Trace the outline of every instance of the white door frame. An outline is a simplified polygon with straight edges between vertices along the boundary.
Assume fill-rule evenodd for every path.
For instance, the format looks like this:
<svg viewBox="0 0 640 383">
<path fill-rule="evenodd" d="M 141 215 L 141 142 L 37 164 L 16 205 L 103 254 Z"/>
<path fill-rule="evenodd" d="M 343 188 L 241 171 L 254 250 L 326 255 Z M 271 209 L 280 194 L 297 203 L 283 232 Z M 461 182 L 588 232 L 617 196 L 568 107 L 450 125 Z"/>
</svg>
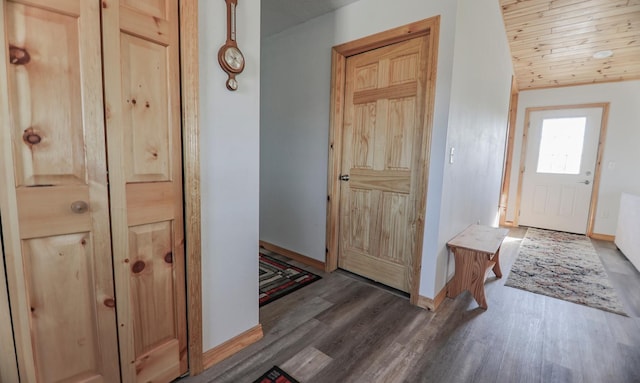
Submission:
<svg viewBox="0 0 640 383">
<path fill-rule="evenodd" d="M 602 114 L 597 152 L 596 163 L 594 174 L 593 188 L 590 203 L 586 234 L 588 236 L 592 236 L 596 213 L 599 190 L 601 171 L 601 165 L 605 142 L 609 109 L 609 103 L 589 103 L 591 104 L 565 105 L 526 108 L 525 113 L 525 122 L 523 132 L 523 137 L 521 147 L 520 166 L 519 171 L 516 202 L 516 213 L 514 219 L 514 226 L 518 226 L 521 204 L 522 188 L 527 150 L 531 112 L 535 112 L 569 109 L 578 109 L 599 108 L 602 110 Z"/>
</svg>

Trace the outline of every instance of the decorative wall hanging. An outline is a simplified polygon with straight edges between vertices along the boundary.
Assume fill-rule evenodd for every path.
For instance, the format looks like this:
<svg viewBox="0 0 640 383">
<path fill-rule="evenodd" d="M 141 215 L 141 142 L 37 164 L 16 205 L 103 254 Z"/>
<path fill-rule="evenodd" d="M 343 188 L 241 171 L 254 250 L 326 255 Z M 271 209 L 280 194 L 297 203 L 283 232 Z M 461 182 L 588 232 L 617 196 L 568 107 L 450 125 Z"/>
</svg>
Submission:
<svg viewBox="0 0 640 383">
<path fill-rule="evenodd" d="M 225 0 L 227 8 L 227 39 L 225 43 L 220 49 L 218 53 L 218 60 L 221 67 L 227 74 L 228 78 L 226 84 L 227 89 L 234 91 L 238 89 L 238 83 L 235 76 L 243 71 L 245 64 L 244 56 L 237 45 L 236 36 L 236 14 L 237 0 Z"/>
</svg>

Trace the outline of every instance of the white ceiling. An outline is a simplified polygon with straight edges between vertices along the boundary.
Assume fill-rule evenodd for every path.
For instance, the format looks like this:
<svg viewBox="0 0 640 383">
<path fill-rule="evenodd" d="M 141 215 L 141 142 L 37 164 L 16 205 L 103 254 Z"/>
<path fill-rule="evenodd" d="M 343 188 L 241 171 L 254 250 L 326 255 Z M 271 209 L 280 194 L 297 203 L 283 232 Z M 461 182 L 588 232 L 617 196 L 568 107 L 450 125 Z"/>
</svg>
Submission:
<svg viewBox="0 0 640 383">
<path fill-rule="evenodd" d="M 262 37 L 267 37 L 304 22 L 359 0 L 261 0 L 261 33 Z"/>
</svg>

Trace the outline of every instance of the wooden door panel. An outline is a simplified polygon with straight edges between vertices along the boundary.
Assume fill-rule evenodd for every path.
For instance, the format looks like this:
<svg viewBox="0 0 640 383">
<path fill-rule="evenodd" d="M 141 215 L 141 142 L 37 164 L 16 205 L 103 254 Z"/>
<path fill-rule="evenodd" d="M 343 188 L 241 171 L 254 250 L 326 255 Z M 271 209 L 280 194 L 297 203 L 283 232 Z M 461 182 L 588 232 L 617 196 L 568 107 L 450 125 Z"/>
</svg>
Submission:
<svg viewBox="0 0 640 383">
<path fill-rule="evenodd" d="M 17 186 L 77 184 L 84 184 L 86 180 L 82 107 L 77 101 L 81 99 L 80 65 L 78 16 L 63 14 L 58 10 L 40 9 L 35 7 L 9 2 L 7 6 L 7 32 L 9 43 L 9 90 L 10 102 L 18 107 L 13 108 L 13 139 L 16 150 L 14 159 Z"/>
<path fill-rule="evenodd" d="M 3 239 L 20 377 L 24 382 L 118 382 L 120 378 L 111 255 L 103 113 L 99 2 L 79 0 L 41 1 L 2 1 L 0 8 L 3 22 L 0 31 L 0 40 L 7 45 L 0 51 L 0 121 L 0 176 L 3 186 L 0 191 L 0 205 L 3 221 Z"/>
<path fill-rule="evenodd" d="M 142 1 L 103 1 L 103 36 L 120 36 L 116 38 L 104 38 L 105 95 L 108 110 L 107 131 L 114 255 L 122 376 L 123 382 L 170 382 L 187 370 L 186 335 L 186 312 L 182 186 L 178 25 L 178 0 Z"/>
<path fill-rule="evenodd" d="M 373 165 L 375 124 L 376 120 L 376 104 L 374 103 L 355 105 L 354 112 L 353 135 L 349 135 L 350 142 L 354 150 L 345 155 L 353 156 L 352 160 L 353 168 L 368 169 L 372 169 Z"/>
<path fill-rule="evenodd" d="M 135 10 L 145 15 L 153 16 L 163 20 L 167 19 L 167 0 L 124 0 L 122 4 Z"/>
<path fill-rule="evenodd" d="M 345 227 L 352 231 L 346 236 L 349 240 L 348 246 L 350 249 L 359 250 L 365 252 L 369 251 L 370 241 L 370 225 L 371 219 L 370 208 L 372 204 L 372 192 L 368 190 L 351 189 L 349 198 L 350 211 L 354 213 L 349 216 L 349 225 Z"/>
<path fill-rule="evenodd" d="M 128 220 L 128 226 L 136 226 L 151 222 L 160 222 L 173 220 L 176 212 L 175 203 L 176 198 L 175 191 L 175 184 L 171 182 L 154 182 L 152 183 L 134 183 L 126 185 Z"/>
<path fill-rule="evenodd" d="M 390 59 L 390 71 L 389 69 L 390 76 L 389 85 L 396 85 L 408 82 L 417 81 L 418 79 L 418 62 L 419 56 L 417 53 L 414 53 Z"/>
<path fill-rule="evenodd" d="M 416 101 L 415 97 L 407 97 L 409 98 L 393 99 L 389 101 L 389 125 L 387 131 L 386 144 L 386 169 L 410 170 L 413 152 L 412 151 L 414 133 L 415 125 Z"/>
<path fill-rule="evenodd" d="M 342 144 L 342 174 L 349 174 L 349 181 L 341 183 L 341 206 L 339 266 L 401 290 L 408 291 L 411 283 L 413 260 L 411 256 L 416 235 L 417 215 L 416 211 L 419 187 L 415 181 L 420 171 L 417 165 L 420 161 L 423 135 L 425 76 L 420 72 L 426 68 L 427 37 L 419 37 L 347 58 L 346 66 L 345 103 Z"/>
<path fill-rule="evenodd" d="M 130 254 L 134 255 L 130 258 L 131 268 L 131 286 L 130 299 L 133 303 L 134 341 L 135 352 L 138 356 L 144 354 L 165 341 L 176 338 L 173 310 L 175 305 L 172 280 L 173 280 L 172 230 L 170 221 L 151 224 L 131 227 L 129 232 Z M 151 322 L 156 322 L 154 327 L 145 326 Z"/>
<path fill-rule="evenodd" d="M 367 254 L 354 251 L 350 253 L 348 257 L 340 261 L 340 267 L 359 275 L 365 276 L 381 283 L 399 290 L 404 290 L 406 283 L 405 267 L 392 262 L 382 261 L 377 257 Z"/>
<path fill-rule="evenodd" d="M 169 102 L 167 81 L 168 75 L 167 61 L 168 56 L 167 47 L 131 35 L 123 34 L 121 38 L 121 56 L 123 92 L 126 96 L 126 105 L 123 110 L 125 126 L 124 148 L 127 182 L 167 181 L 171 179 L 169 148 L 171 143 L 170 137 L 171 117 L 170 109 L 165 109 Z"/>
<path fill-rule="evenodd" d="M 409 171 L 397 170 L 384 170 L 378 171 L 367 169 L 352 168 L 350 174 L 351 178 L 350 185 L 352 189 L 374 189 L 384 191 L 402 193 L 410 193 L 410 187 L 411 175 Z"/>
<path fill-rule="evenodd" d="M 102 297 L 95 297 L 93 274 L 92 270 L 93 248 L 89 232 L 23 240 L 23 252 L 25 265 L 27 288 L 29 292 L 32 332 L 36 364 L 40 373 L 38 381 L 45 382 L 75 381 L 99 375 L 100 354 L 99 331 L 94 313 L 95 302 Z"/>
<path fill-rule="evenodd" d="M 381 197 L 380 220 L 379 252 L 377 257 L 400 265 L 406 265 L 408 259 L 405 246 L 407 241 L 406 238 L 407 228 L 407 206 L 409 205 L 408 194 L 404 194 L 383 192 Z"/>
<path fill-rule="evenodd" d="M 354 91 L 359 91 L 377 88 L 378 80 L 379 62 L 375 62 L 367 65 L 362 65 L 355 69 L 354 77 Z"/>
<path fill-rule="evenodd" d="M 57 187 L 54 194 L 50 187 L 22 188 L 17 189 L 17 196 L 19 219 L 21 223 L 20 228 L 20 234 L 22 239 L 34 238 L 80 232 L 91 226 L 91 213 L 88 207 L 86 213 L 77 213 L 72 210 L 72 205 L 77 202 L 86 201 L 89 207 L 90 190 L 88 185 L 72 186 L 66 185 Z M 107 210 L 107 204 L 105 200 L 101 203 L 97 202 L 90 205 L 92 211 L 101 211 L 103 215 Z"/>
</svg>

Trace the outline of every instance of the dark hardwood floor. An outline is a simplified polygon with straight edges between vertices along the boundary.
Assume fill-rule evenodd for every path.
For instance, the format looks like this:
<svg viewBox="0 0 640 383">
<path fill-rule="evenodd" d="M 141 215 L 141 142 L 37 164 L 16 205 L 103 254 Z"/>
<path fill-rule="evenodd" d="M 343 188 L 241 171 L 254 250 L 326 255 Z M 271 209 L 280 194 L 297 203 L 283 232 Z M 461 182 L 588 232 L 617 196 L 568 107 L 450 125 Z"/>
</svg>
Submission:
<svg viewBox="0 0 640 383">
<path fill-rule="evenodd" d="M 488 311 L 480 309 L 469 293 L 465 292 L 454 300 L 447 298 L 435 313 L 411 306 L 407 298 L 340 271 L 330 274 L 319 273 L 323 279 L 260 309 L 260 319 L 265 335 L 262 340 L 197 376 L 183 379 L 180 383 L 233 383 L 252 382 L 273 365 L 277 365 L 303 383 L 354 382 L 574 382 L 615 383 L 640 382 L 640 275 L 612 243 L 597 241 L 593 242 L 630 318 L 504 286 L 525 229 L 513 229 L 501 249 L 502 280 L 491 276 L 486 283 Z"/>
</svg>

